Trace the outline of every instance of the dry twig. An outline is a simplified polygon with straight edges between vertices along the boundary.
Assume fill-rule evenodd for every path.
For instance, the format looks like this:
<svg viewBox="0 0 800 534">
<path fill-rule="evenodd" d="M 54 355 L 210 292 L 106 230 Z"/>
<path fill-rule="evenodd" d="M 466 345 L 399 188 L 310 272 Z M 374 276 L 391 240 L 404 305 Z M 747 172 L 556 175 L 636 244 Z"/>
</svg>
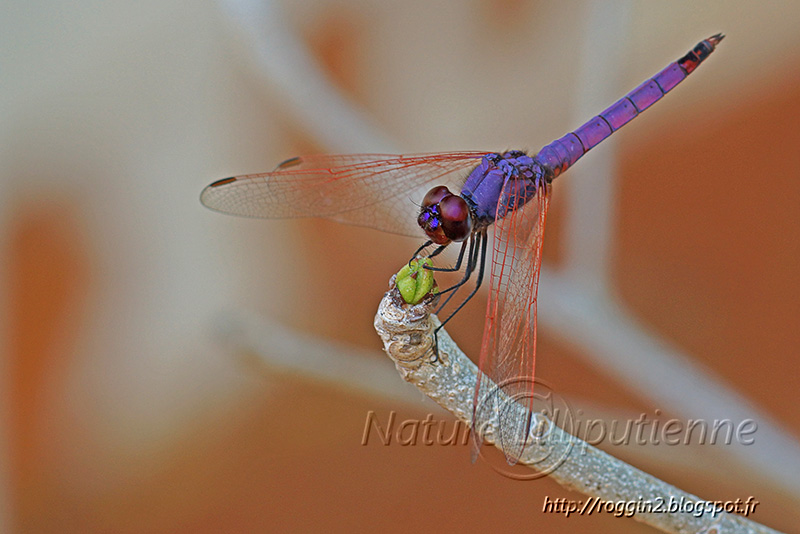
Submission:
<svg viewBox="0 0 800 534">
<path fill-rule="evenodd" d="M 384 343 L 384 347 L 403 378 L 465 423 L 471 424 L 475 383 L 479 370 L 457 346 L 444 330 L 439 332 L 439 359 L 434 362 L 432 356 L 432 330 L 438 323 L 438 319 L 430 313 L 432 305 L 431 297 L 414 306 L 406 305 L 391 279 L 391 288 L 382 299 L 375 321 L 375 326 Z M 666 483 L 602 451 L 567 433 L 542 414 L 535 414 L 535 436 L 525 448 L 520 463 L 547 474 L 563 486 L 590 496 L 576 513 L 598 512 L 608 503 L 650 502 L 667 504 L 673 502 L 705 503 L 701 499 Z M 704 505 L 702 515 L 687 512 L 661 513 L 638 511 L 632 516 L 637 520 L 670 533 L 718 532 L 723 533 L 775 533 L 773 529 L 755 523 L 742 516 L 713 510 L 711 505 Z M 490 427 L 483 442 L 496 444 Z"/>
</svg>

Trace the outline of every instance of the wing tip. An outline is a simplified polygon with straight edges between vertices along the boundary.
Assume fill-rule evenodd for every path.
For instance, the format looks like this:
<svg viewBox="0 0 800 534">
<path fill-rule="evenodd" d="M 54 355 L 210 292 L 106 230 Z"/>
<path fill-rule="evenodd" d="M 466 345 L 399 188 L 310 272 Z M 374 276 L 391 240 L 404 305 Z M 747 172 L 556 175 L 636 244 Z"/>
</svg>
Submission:
<svg viewBox="0 0 800 534">
<path fill-rule="evenodd" d="M 214 181 L 203 189 L 200 196 L 200 200 L 203 205 L 213 210 L 220 211 L 211 203 L 210 199 L 214 197 L 213 192 L 217 188 L 237 181 L 237 177 L 228 177 Z"/>
</svg>

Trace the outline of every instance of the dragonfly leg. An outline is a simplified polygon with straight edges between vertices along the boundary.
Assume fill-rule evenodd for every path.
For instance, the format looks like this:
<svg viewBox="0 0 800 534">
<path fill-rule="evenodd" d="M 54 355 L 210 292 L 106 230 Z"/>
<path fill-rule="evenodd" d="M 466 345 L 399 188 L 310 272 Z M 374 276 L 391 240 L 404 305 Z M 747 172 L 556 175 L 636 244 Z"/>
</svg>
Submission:
<svg viewBox="0 0 800 534">
<path fill-rule="evenodd" d="M 412 261 L 417 258 L 420 252 L 421 252 L 428 247 L 434 243 L 430 240 L 428 240 L 416 250 L 408 262 L 409 268 L 410 266 Z"/>
<path fill-rule="evenodd" d="M 459 305 L 433 332 L 434 338 L 434 362 L 438 360 L 438 333 L 455 315 L 476 294 L 482 283 L 485 269 L 486 257 L 486 253 L 488 246 L 488 234 L 484 228 L 475 239 L 477 245 L 475 249 L 470 251 L 470 255 L 464 278 L 463 280 L 448 290 L 460 287 L 469 279 L 477 264 L 478 269 L 478 273 L 475 286 L 468 296 Z M 450 300 L 450 296 L 445 303 Z M 480 260 L 477 259 L 480 254 Z"/>
<path fill-rule="evenodd" d="M 428 259 L 436 256 L 445 250 L 448 245 L 446 243 L 445 245 L 441 245 L 435 250 L 430 254 L 427 257 Z"/>
<path fill-rule="evenodd" d="M 438 308 L 435 313 L 438 315 L 445 307 L 457 292 L 470 278 L 475 269 L 478 256 L 478 250 L 476 247 L 477 238 L 471 238 L 470 240 L 469 252 L 467 255 L 467 262 L 462 279 L 457 283 L 450 287 L 444 290 L 439 292 L 439 296 L 445 293 L 451 292 L 447 298 Z M 459 256 L 459 264 L 462 258 Z"/>
<path fill-rule="evenodd" d="M 478 263 L 478 273 L 475 286 L 468 296 L 464 299 L 454 311 L 450 313 L 446 319 L 437 327 L 436 331 L 440 330 L 451 319 L 455 316 L 477 292 L 482 283 L 485 268 L 486 258 L 486 254 L 488 239 L 487 233 L 484 231 L 479 234 L 480 241 L 475 256 L 477 257 L 479 250 L 480 254 L 480 260 Z M 473 271 L 475 266 L 474 264 L 471 266 Z"/>
<path fill-rule="evenodd" d="M 460 270 L 466 248 L 468 242 L 464 241 L 462 244 L 455 266 L 453 267 L 440 268 L 426 265 L 424 268 L 435 272 L 454 272 Z M 472 253 L 472 239 L 469 240 L 470 246 L 470 256 Z M 433 257 L 433 254 L 430 256 L 428 257 Z"/>
</svg>

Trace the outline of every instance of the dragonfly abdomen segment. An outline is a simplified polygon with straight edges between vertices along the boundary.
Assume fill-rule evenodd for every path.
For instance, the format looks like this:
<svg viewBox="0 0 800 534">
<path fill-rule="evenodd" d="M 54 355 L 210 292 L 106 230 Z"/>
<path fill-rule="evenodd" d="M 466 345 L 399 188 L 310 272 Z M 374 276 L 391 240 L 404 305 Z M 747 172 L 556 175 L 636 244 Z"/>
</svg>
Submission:
<svg viewBox="0 0 800 534">
<path fill-rule="evenodd" d="M 659 100 L 688 76 L 703 61 L 708 57 L 724 36 L 718 34 L 701 42 L 683 57 L 669 65 L 641 84 L 601 113 L 594 117 L 574 131 L 548 144 L 539 151 L 535 159 L 544 167 L 550 171 L 548 179 L 555 178 L 577 162 L 583 155 Z"/>
</svg>

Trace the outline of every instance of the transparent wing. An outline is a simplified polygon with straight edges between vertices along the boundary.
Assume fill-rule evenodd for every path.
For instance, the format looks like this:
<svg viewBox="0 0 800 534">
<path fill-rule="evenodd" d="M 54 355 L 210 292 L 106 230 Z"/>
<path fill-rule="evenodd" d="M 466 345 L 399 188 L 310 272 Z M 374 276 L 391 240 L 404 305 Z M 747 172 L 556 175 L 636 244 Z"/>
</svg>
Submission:
<svg viewBox="0 0 800 534">
<path fill-rule="evenodd" d="M 459 185 L 466 177 L 466 170 L 474 167 L 487 152 L 468 151 L 430 154 L 402 155 L 370 154 L 302 156 L 285 161 L 273 172 L 238 176 L 219 180 L 206 187 L 201 194 L 202 203 L 212 209 L 234 215 L 262 218 L 324 217 L 344 223 L 370 227 L 396 234 L 419 236 L 421 231 L 412 215 L 424 196 L 423 187 L 436 180 L 445 185 Z"/>
<path fill-rule="evenodd" d="M 476 454 L 481 444 L 484 431 L 493 431 L 495 439 L 500 443 L 510 464 L 516 463 L 529 439 L 530 415 L 533 404 L 533 393 L 537 327 L 537 294 L 541 260 L 542 241 L 550 195 L 550 186 L 542 183 L 535 196 L 522 206 L 517 205 L 522 194 L 509 195 L 508 206 L 498 206 L 498 213 L 508 214 L 495 222 L 495 235 L 492 257 L 490 291 L 479 363 L 481 371 L 476 387 L 473 414 L 473 436 Z M 520 194 L 524 181 L 516 181 L 520 187 Z"/>
</svg>

